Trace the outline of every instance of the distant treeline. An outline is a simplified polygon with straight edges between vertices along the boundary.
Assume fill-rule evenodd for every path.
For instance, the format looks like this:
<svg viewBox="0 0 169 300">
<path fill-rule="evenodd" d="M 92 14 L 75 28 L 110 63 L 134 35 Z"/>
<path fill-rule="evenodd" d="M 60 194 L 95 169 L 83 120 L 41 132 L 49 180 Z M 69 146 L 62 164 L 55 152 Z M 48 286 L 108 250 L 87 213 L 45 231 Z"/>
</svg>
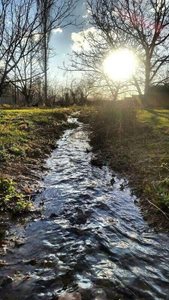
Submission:
<svg viewBox="0 0 169 300">
<path fill-rule="evenodd" d="M 147 99 L 147 102 L 148 106 L 155 107 L 169 108 L 169 86 L 168 84 L 166 85 L 159 85 L 150 87 Z"/>
</svg>

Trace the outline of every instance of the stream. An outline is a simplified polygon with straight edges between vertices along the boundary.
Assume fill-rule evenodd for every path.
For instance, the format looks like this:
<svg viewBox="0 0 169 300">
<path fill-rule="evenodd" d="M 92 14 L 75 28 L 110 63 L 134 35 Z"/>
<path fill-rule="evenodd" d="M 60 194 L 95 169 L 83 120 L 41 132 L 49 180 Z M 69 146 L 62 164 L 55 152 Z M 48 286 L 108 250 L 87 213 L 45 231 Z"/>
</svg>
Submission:
<svg viewBox="0 0 169 300">
<path fill-rule="evenodd" d="M 144 220 L 137 204 L 138 199 L 131 192 L 124 179 L 115 174 L 106 166 L 99 168 L 91 164 L 92 154 L 89 143 L 88 130 L 86 126 L 80 123 L 74 118 L 69 118 L 69 122 L 76 122 L 78 127 L 66 131 L 57 143 L 56 148 L 46 162 L 48 171 L 44 178 L 44 190 L 36 197 L 35 204 L 43 206 L 43 216 L 26 223 L 13 226 L 8 234 L 17 236 L 21 242 L 4 250 L 0 260 L 5 262 L 0 267 L 0 300 L 47 300 L 58 299 L 65 291 L 69 293 L 76 291 L 80 293 L 82 300 L 147 299 L 169 299 L 169 235 L 155 232 Z"/>
</svg>

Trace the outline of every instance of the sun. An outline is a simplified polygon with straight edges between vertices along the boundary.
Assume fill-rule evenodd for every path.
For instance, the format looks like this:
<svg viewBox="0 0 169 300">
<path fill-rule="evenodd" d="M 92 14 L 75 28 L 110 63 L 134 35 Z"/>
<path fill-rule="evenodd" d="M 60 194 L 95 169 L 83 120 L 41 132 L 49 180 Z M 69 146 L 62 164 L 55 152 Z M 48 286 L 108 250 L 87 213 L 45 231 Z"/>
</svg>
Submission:
<svg viewBox="0 0 169 300">
<path fill-rule="evenodd" d="M 104 61 L 103 64 L 104 73 L 109 76 L 112 80 L 117 81 L 126 81 L 130 79 L 134 74 L 136 70 L 137 66 L 137 62 L 136 57 L 132 51 L 128 49 L 119 49 L 110 53 Z"/>
</svg>

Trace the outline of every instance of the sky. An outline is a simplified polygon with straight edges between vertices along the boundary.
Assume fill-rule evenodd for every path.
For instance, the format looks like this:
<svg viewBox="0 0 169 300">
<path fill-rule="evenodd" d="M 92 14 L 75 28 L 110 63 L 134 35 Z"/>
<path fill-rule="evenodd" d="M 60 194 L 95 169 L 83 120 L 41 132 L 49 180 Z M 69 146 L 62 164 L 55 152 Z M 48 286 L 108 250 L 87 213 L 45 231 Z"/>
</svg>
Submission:
<svg viewBox="0 0 169 300">
<path fill-rule="evenodd" d="M 72 52 L 72 50 L 74 43 L 72 39 L 72 37 L 74 33 L 78 33 L 82 31 L 82 27 L 81 22 L 84 22 L 83 27 L 87 27 L 86 15 L 87 13 L 85 0 L 79 0 L 79 2 L 75 11 L 74 10 L 74 14 L 78 17 L 77 21 L 79 25 L 78 26 L 72 25 L 65 28 L 59 28 L 53 31 L 50 40 L 51 56 L 49 60 L 49 69 L 48 73 L 49 79 L 53 82 L 62 82 L 66 81 L 68 76 L 70 76 L 65 74 L 66 72 L 59 69 L 59 67 L 63 67 L 63 63 L 64 61 L 66 65 L 70 65 L 70 61 L 69 56 Z M 71 77 L 75 76 L 77 75 L 71 73 Z"/>
</svg>

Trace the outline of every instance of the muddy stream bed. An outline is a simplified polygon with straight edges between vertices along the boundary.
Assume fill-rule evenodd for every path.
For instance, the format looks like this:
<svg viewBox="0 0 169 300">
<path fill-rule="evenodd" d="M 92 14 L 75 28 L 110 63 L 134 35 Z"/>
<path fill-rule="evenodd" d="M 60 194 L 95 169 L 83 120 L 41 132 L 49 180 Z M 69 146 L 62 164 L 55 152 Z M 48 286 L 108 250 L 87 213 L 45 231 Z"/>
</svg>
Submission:
<svg viewBox="0 0 169 300">
<path fill-rule="evenodd" d="M 79 122 L 77 128 L 66 130 L 46 163 L 49 170 L 44 178 L 44 191 L 35 197 L 37 205 L 44 205 L 43 216 L 28 222 L 24 225 L 19 224 L 10 229 L 8 236 L 16 235 L 21 242 L 14 247 L 4 248 L 1 257 L 2 264 L 0 268 L 0 300 L 6 300 L 46 300 L 57 299 L 64 291 L 71 293 L 78 290 L 83 300 L 144 299 L 169 299 L 169 234 L 157 233 L 144 221 L 137 203 L 137 199 L 126 184 L 125 180 L 116 175 L 106 166 L 99 168 L 91 164 L 92 155 L 89 144 L 87 128 Z M 77 122 L 76 119 L 69 118 L 69 122 Z"/>
</svg>

